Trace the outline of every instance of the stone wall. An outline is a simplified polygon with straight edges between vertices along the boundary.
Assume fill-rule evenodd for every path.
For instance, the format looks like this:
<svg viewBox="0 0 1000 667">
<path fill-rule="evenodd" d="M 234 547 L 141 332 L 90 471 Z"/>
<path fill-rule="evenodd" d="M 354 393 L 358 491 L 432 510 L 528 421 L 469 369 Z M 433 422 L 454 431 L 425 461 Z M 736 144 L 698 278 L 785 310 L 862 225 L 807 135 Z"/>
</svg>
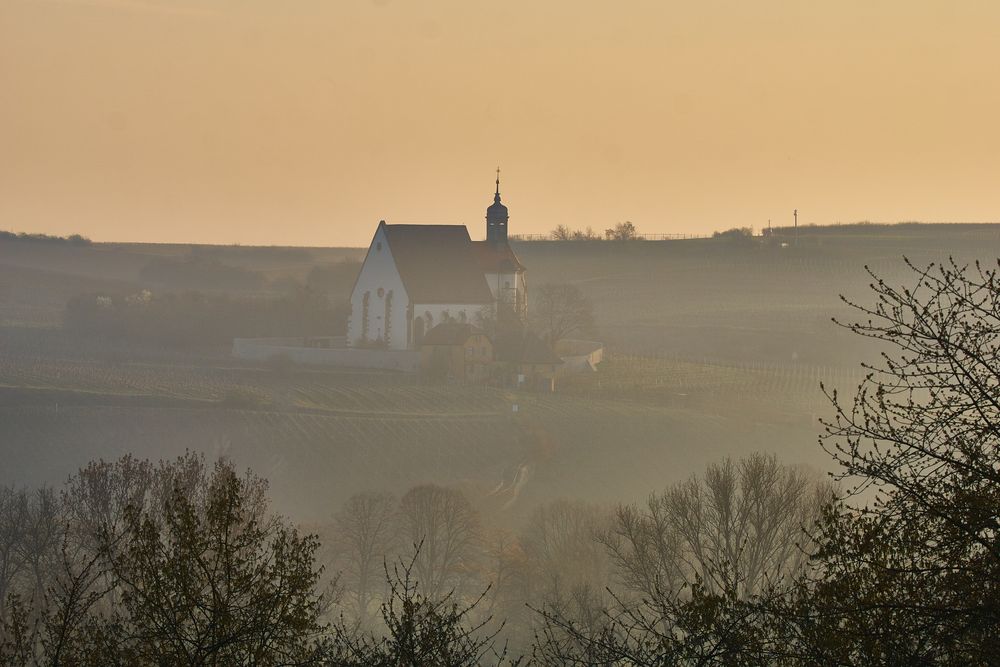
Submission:
<svg viewBox="0 0 1000 667">
<path fill-rule="evenodd" d="M 415 372 L 419 370 L 420 352 L 413 350 L 360 349 L 347 348 L 311 347 L 304 346 L 301 338 L 238 338 L 233 341 L 232 355 L 238 358 L 253 361 L 289 360 L 295 363 L 353 368 L 396 370 L 408 372 Z"/>
</svg>

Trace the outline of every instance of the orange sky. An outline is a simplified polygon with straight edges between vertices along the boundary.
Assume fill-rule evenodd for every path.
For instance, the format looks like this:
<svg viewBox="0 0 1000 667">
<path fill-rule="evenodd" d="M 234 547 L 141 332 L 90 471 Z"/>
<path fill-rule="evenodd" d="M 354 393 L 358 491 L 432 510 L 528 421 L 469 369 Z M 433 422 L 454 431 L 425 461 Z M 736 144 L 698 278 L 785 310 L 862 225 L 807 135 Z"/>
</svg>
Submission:
<svg viewBox="0 0 1000 667">
<path fill-rule="evenodd" d="M 601 229 L 627 219 L 646 232 L 687 233 L 789 222 L 796 206 L 803 221 L 1000 220 L 1000 3 L 993 1 L 819 0 L 622 0 L 618 2 L 543 0 L 0 0 L 0 230 L 85 234 L 95 239 L 338 245 L 367 245 L 377 221 L 467 223 L 478 239 L 499 162 L 512 233 L 544 233 L 559 223 Z"/>
</svg>

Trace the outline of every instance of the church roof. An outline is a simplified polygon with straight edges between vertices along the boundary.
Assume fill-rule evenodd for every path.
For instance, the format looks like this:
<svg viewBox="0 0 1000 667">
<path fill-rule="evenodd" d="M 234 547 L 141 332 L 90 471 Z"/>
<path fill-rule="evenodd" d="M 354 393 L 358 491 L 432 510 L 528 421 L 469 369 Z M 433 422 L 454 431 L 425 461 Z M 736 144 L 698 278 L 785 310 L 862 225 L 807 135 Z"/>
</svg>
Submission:
<svg viewBox="0 0 1000 667">
<path fill-rule="evenodd" d="M 524 266 L 519 261 L 509 244 L 505 242 L 473 241 L 472 244 L 477 254 L 481 269 L 485 273 L 511 273 L 524 270 Z"/>
<path fill-rule="evenodd" d="M 493 298 L 465 225 L 436 225 L 384 224 L 385 232 L 390 251 L 410 299 L 414 303 L 461 304 L 492 304 Z"/>
</svg>

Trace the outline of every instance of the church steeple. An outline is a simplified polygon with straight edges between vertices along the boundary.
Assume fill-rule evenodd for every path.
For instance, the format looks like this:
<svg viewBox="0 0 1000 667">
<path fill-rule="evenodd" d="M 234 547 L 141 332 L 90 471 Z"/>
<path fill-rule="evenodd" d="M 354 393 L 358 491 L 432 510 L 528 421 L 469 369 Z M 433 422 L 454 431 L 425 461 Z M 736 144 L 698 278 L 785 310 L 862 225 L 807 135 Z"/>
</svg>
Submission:
<svg viewBox="0 0 1000 667">
<path fill-rule="evenodd" d="M 494 243 L 506 243 L 507 237 L 508 210 L 506 206 L 502 204 L 499 190 L 500 178 L 500 170 L 498 166 L 497 170 L 496 187 L 494 203 L 488 207 L 486 216 L 487 228 L 487 241 Z"/>
</svg>

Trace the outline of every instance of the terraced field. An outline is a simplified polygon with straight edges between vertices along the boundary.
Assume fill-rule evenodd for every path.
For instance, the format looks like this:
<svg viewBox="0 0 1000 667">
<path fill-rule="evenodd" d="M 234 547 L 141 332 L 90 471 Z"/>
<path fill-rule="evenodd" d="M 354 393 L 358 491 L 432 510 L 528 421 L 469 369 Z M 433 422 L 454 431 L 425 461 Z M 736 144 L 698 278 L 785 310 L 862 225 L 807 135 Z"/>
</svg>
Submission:
<svg viewBox="0 0 1000 667">
<path fill-rule="evenodd" d="M 606 356 L 598 373 L 566 377 L 561 384 L 561 392 L 583 397 L 625 400 L 657 405 L 697 405 L 705 411 L 733 412 L 738 406 L 769 412 L 802 413 L 814 414 L 826 412 L 830 406 L 821 390 L 821 385 L 844 392 L 851 392 L 864 377 L 865 371 L 859 366 L 820 366 L 804 364 L 781 364 L 766 362 L 731 364 L 720 362 L 696 362 L 680 359 L 646 356 L 611 354 Z"/>
<path fill-rule="evenodd" d="M 452 482 L 466 480 L 496 483 L 506 466 L 521 459 L 515 439 L 504 437 L 508 430 L 494 418 L 477 419 L 341 417 L 316 414 L 236 410 L 94 406 L 0 408 L 0 435 L 5 463 L 4 482 L 37 483 L 60 479 L 91 459 L 116 457 L 128 452 L 153 459 L 176 456 L 189 449 L 215 456 L 224 455 L 269 477 L 281 509 L 298 515 L 323 513 L 323 508 L 332 508 L 351 493 L 368 488 L 399 490 L 424 481 Z"/>
<path fill-rule="evenodd" d="M 541 500 L 582 495 L 607 501 L 635 497 L 692 473 L 721 455 L 759 449 L 780 452 L 787 460 L 821 464 L 809 414 L 762 415 L 743 408 L 714 411 L 663 399 L 670 391 L 698 387 L 715 391 L 744 391 L 745 380 L 723 369 L 707 373 L 693 365 L 645 366 L 639 359 L 616 359 L 598 376 L 602 384 L 597 392 L 574 391 L 553 395 L 518 393 L 491 388 L 422 384 L 411 376 L 382 373 L 346 373 L 302 369 L 277 372 L 228 362 L 209 366 L 146 363 L 56 362 L 0 355 L 0 454 L 7 463 L 0 472 L 0 482 L 37 483 L 57 481 L 91 459 L 115 457 L 128 451 L 149 458 L 173 457 L 188 449 L 228 456 L 270 478 L 278 507 L 297 516 L 317 518 L 352 493 L 367 489 L 405 490 L 410 485 L 429 481 L 471 485 L 486 492 L 519 468 L 530 476 L 514 511 Z M 236 390 L 264 398 L 249 410 L 226 399 Z M 629 377 L 642 379 L 642 385 L 629 385 Z"/>
<path fill-rule="evenodd" d="M 746 422 L 742 415 L 714 416 L 684 409 L 635 407 L 622 403 L 553 399 L 537 402 L 518 416 L 451 417 L 428 414 L 409 416 L 344 416 L 313 413 L 201 408 L 86 406 L 34 406 L 0 407 L 0 446 L 5 462 L 0 481 L 29 484 L 61 479 L 91 459 L 116 457 L 127 452 L 150 458 L 172 457 L 188 449 L 226 456 L 269 477 L 280 509 L 313 519 L 354 492 L 372 488 L 400 492 L 411 485 L 426 482 L 471 484 L 485 491 L 500 482 L 514 467 L 527 466 L 531 474 L 523 502 L 584 495 L 604 501 L 641 497 L 649 491 L 692 474 L 708 462 L 726 454 L 761 449 L 778 452 L 789 461 L 821 464 L 808 423 Z"/>
</svg>

